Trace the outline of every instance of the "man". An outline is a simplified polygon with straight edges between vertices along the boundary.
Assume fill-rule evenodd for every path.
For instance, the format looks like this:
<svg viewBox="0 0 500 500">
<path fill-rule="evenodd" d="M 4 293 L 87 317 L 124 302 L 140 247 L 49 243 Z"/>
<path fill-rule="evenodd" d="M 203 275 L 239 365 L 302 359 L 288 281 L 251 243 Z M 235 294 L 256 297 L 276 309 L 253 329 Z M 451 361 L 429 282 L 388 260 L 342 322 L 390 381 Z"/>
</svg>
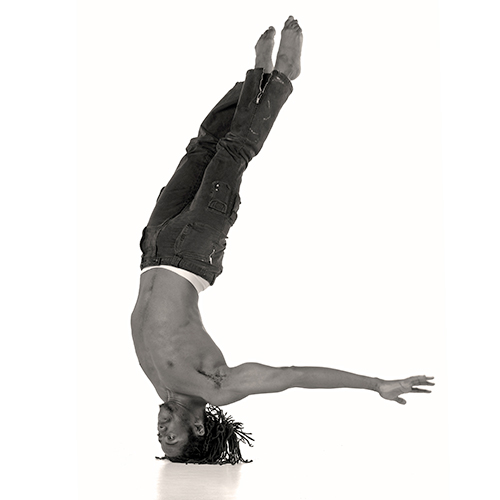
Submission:
<svg viewBox="0 0 500 500">
<path fill-rule="evenodd" d="M 163 401 L 158 418 L 158 437 L 166 459 L 189 463 L 237 463 L 242 461 L 238 442 L 250 443 L 250 437 L 242 431 L 242 425 L 235 422 L 218 408 L 254 394 L 278 392 L 294 387 L 311 388 L 362 388 L 377 391 L 384 398 L 405 404 L 400 394 L 410 392 L 431 392 L 415 386 L 432 384 L 431 377 L 419 376 L 403 380 L 387 381 L 322 367 L 288 367 L 276 368 L 256 363 L 247 363 L 234 367 L 228 367 L 220 350 L 204 329 L 198 306 L 198 293 L 211 285 L 222 271 L 222 260 L 227 234 L 236 219 L 240 200 L 238 194 L 243 173 L 251 159 L 260 151 L 280 110 L 292 91 L 291 81 L 299 76 L 303 31 L 291 15 L 285 23 L 274 68 L 272 62 L 275 30 L 271 27 L 257 41 L 255 69 L 248 71 L 245 82 L 236 84 L 203 121 L 197 138 L 192 139 L 183 158 L 169 183 L 161 192 L 141 240 L 142 258 L 139 296 L 132 317 L 132 332 L 137 355 L 141 366 Z"/>
</svg>

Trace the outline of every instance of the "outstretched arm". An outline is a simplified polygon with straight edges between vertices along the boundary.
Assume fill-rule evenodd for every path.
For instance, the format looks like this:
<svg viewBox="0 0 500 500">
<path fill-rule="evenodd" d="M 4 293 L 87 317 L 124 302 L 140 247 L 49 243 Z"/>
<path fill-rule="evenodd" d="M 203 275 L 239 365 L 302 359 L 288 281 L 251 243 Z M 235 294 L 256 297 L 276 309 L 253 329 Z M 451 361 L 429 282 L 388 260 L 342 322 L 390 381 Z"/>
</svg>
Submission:
<svg viewBox="0 0 500 500">
<path fill-rule="evenodd" d="M 372 390 L 377 392 L 385 399 L 396 401 L 401 404 L 407 403 L 399 396 L 404 393 L 413 392 L 427 393 L 431 391 L 414 387 L 420 385 L 434 385 L 430 380 L 434 377 L 416 376 L 401 380 L 386 381 L 378 378 L 364 376 L 330 368 L 316 367 L 288 367 L 276 368 L 256 363 L 246 363 L 229 369 L 220 388 L 216 389 L 212 395 L 210 402 L 219 405 L 228 404 L 254 394 L 280 392 L 293 387 L 310 389 L 317 388 L 356 388 Z"/>
</svg>

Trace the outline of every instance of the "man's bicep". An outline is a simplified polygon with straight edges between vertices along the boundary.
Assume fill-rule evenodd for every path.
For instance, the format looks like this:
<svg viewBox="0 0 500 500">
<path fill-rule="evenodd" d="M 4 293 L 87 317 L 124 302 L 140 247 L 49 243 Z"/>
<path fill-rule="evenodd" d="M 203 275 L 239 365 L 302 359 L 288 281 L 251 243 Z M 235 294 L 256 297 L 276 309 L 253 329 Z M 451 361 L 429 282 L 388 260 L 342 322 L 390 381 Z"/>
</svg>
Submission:
<svg viewBox="0 0 500 500">
<path fill-rule="evenodd" d="M 294 386 L 294 373 L 292 367 L 273 367 L 257 363 L 246 363 L 229 369 L 227 374 L 218 392 L 213 398 L 220 402 L 215 404 L 228 404 L 244 398 L 252 394 L 259 394 L 280 392 Z"/>
</svg>

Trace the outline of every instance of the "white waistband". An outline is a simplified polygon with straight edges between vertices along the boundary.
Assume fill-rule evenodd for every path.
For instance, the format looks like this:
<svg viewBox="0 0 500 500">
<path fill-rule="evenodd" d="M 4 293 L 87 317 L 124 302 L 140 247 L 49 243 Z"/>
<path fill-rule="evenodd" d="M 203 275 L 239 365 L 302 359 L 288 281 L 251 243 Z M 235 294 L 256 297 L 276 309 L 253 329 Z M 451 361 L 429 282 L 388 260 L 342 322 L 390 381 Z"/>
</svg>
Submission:
<svg viewBox="0 0 500 500">
<path fill-rule="evenodd" d="M 141 272 L 141 274 L 151 269 L 158 268 L 166 269 L 171 271 L 186 279 L 188 281 L 194 286 L 198 293 L 204 290 L 210 286 L 209 282 L 197 275 L 193 273 L 186 270 L 171 266 L 167 265 L 159 265 L 157 266 L 152 266 L 144 268 Z"/>
</svg>

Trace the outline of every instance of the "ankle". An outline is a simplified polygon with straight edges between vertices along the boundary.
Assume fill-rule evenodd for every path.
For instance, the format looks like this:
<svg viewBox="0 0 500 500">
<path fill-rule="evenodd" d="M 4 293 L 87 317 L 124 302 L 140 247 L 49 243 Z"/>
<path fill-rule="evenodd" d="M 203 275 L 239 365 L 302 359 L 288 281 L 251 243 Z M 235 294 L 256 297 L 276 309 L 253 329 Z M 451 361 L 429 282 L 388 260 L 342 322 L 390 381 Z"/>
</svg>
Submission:
<svg viewBox="0 0 500 500">
<path fill-rule="evenodd" d="M 291 78 L 290 77 L 294 71 L 294 65 L 286 55 L 280 55 L 282 56 L 278 56 L 274 69 L 275 70 L 285 75 L 289 78 Z"/>
</svg>

